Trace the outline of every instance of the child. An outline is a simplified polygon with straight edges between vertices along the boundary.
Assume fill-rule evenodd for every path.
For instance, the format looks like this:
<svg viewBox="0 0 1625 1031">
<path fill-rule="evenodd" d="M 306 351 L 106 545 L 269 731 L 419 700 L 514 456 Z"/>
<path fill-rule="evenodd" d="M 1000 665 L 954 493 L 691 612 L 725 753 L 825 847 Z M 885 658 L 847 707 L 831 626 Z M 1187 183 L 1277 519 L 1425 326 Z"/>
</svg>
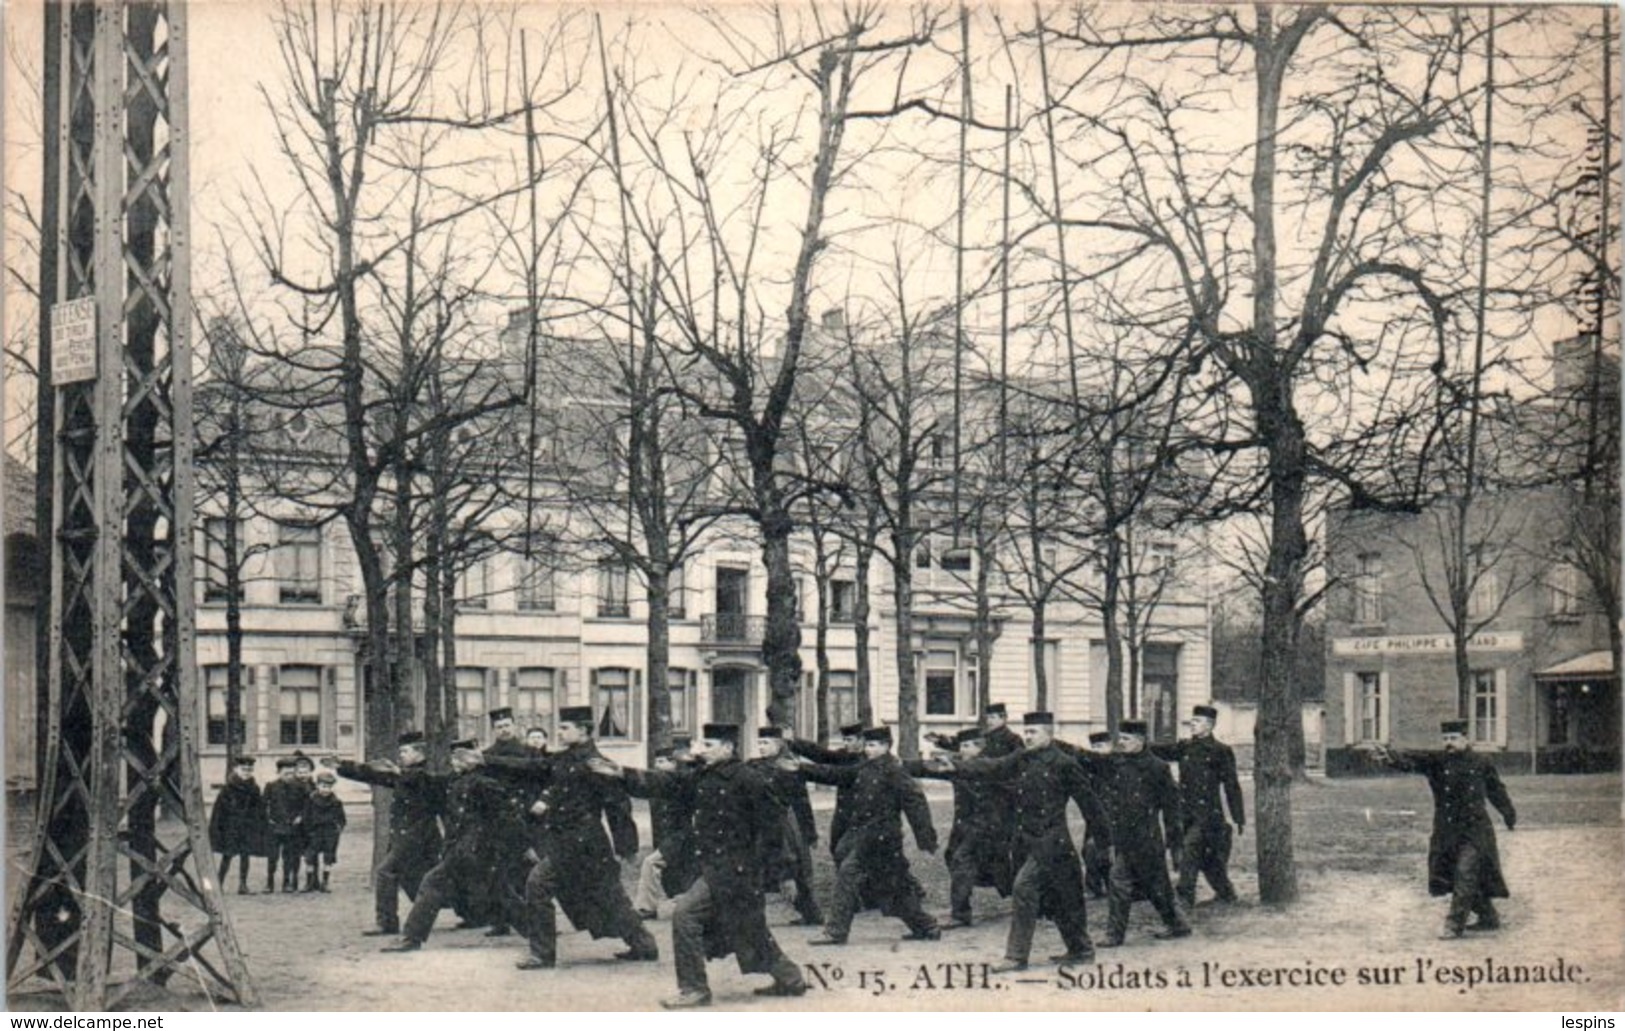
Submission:
<svg viewBox="0 0 1625 1031">
<path fill-rule="evenodd" d="M 298 845 L 299 826 L 302 821 L 306 797 L 303 787 L 298 783 L 294 759 L 285 757 L 276 760 L 278 779 L 264 790 L 264 799 L 268 832 L 266 843 L 267 865 L 267 893 L 275 892 L 279 858 L 283 865 L 282 892 L 296 891 L 300 860 Z"/>
<path fill-rule="evenodd" d="M 304 891 L 328 891 L 329 872 L 322 869 L 323 861 L 329 867 L 336 864 L 336 854 L 340 835 L 347 822 L 342 802 L 334 794 L 336 775 L 326 769 L 315 776 L 315 789 L 306 802 L 302 827 L 306 849 L 305 857 L 309 872 Z"/>
<path fill-rule="evenodd" d="M 252 894 L 247 883 L 250 857 L 264 853 L 266 822 L 265 807 L 260 788 L 254 778 L 255 758 L 240 755 L 231 766 L 226 783 L 216 798 L 210 820 L 209 833 L 211 849 L 221 855 L 218 877 L 223 887 L 234 855 L 239 859 L 238 895 Z"/>
</svg>

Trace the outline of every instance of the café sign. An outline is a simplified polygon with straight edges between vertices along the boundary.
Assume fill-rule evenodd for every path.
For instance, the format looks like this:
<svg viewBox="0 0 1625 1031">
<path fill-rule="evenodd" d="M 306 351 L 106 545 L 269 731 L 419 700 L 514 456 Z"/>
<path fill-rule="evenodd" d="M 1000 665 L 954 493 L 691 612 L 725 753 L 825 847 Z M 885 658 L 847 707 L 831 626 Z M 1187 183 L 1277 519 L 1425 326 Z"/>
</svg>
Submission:
<svg viewBox="0 0 1625 1031">
<path fill-rule="evenodd" d="M 1453 635 L 1448 634 L 1337 638 L 1332 641 L 1333 656 L 1347 656 L 1451 653 L 1454 649 Z M 1497 633 L 1480 633 L 1469 638 L 1467 645 L 1469 651 L 1517 651 L 1523 649 L 1523 636 L 1521 632 L 1501 632 Z"/>
</svg>

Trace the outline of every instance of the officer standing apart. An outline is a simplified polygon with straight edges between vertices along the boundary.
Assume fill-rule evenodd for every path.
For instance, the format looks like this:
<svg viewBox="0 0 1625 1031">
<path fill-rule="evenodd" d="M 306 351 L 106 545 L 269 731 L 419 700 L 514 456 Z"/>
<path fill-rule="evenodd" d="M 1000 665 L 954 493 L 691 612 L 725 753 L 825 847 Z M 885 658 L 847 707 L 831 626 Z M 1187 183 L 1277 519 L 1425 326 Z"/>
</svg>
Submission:
<svg viewBox="0 0 1625 1031">
<path fill-rule="evenodd" d="M 1509 832 L 1516 824 L 1516 811 L 1493 763 L 1471 751 L 1467 736 L 1467 720 L 1449 720 L 1441 723 L 1442 751 L 1397 751 L 1378 744 L 1374 757 L 1397 770 L 1425 775 L 1436 805 L 1428 859 L 1430 896 L 1451 895 L 1451 903 L 1440 938 L 1460 938 L 1465 930 L 1484 931 L 1499 929 L 1500 921 L 1492 899 L 1508 897 L 1509 892 L 1501 872 L 1496 838 L 1485 803 L 1499 811 Z M 1469 912 L 1478 918 L 1472 925 L 1465 923 Z"/>
<path fill-rule="evenodd" d="M 1194 907 L 1198 873 L 1205 877 L 1221 903 L 1235 902 L 1237 895 L 1229 879 L 1227 867 L 1232 847 L 1232 822 L 1236 836 L 1244 832 L 1247 817 L 1233 750 L 1212 736 L 1218 711 L 1209 705 L 1196 705 L 1190 722 L 1191 736 L 1172 745 L 1154 746 L 1152 752 L 1160 758 L 1178 763 L 1178 780 L 1182 806 L 1183 836 L 1180 844 L 1178 894 L 1187 907 Z"/>
<path fill-rule="evenodd" d="M 808 989 L 798 967 L 783 954 L 768 928 L 758 857 L 782 831 L 783 811 L 758 767 L 738 761 L 739 726 L 731 724 L 706 724 L 702 732 L 700 764 L 688 770 L 660 771 L 624 770 L 605 759 L 592 760 L 589 767 L 599 775 L 624 777 L 633 795 L 680 801 L 693 812 L 693 837 L 700 868 L 700 878 L 675 900 L 672 930 L 679 995 L 661 1003 L 667 1009 L 707 1006 L 712 998 L 705 969 L 706 957 L 721 958 L 733 953 L 743 973 L 771 973 L 772 984 L 756 989 L 757 995 L 800 996 Z"/>
<path fill-rule="evenodd" d="M 444 802 L 444 782 L 427 771 L 423 733 L 406 731 L 398 739 L 398 764 L 381 761 L 365 764 L 323 758 L 323 765 L 334 768 L 339 776 L 391 790 L 387 852 L 374 870 L 376 928 L 363 933 L 369 936 L 392 936 L 399 933 L 398 892 L 404 891 L 409 901 L 416 900 L 422 879 L 440 860 L 442 838 L 437 818 Z"/>
</svg>

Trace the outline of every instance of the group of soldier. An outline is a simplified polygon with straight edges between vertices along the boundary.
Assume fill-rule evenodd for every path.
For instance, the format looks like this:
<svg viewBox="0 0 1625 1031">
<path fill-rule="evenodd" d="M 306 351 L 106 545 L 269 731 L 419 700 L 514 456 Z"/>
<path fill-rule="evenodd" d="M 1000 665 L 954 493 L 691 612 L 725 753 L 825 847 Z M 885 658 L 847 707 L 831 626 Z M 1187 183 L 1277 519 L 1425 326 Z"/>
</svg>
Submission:
<svg viewBox="0 0 1625 1031">
<path fill-rule="evenodd" d="M 1222 902 L 1236 899 L 1226 869 L 1232 837 L 1246 822 L 1232 750 L 1212 737 L 1215 710 L 1198 705 L 1191 720 L 1192 735 L 1175 745 L 1148 745 L 1146 724 L 1130 719 L 1082 749 L 1056 738 L 1051 713 L 1026 713 L 1019 734 L 1007 725 L 1004 706 L 990 705 L 977 729 L 931 739 L 928 759 L 898 759 L 889 726 L 844 725 L 837 748 L 787 737 L 779 727 L 760 728 L 754 757 L 741 756 L 741 727 L 707 723 L 698 742 L 675 739 L 648 770 L 626 769 L 604 758 L 593 745 L 590 707 L 566 707 L 559 712 L 556 741 L 537 728 L 521 739 L 510 709 L 491 712 L 493 742 L 457 741 L 450 748 L 451 773 L 431 773 L 422 734 L 402 735 L 396 763 L 322 760 L 341 776 L 391 789 L 389 843 L 375 877 L 376 927 L 365 933 L 396 937 L 385 952 L 422 949 L 441 910 L 454 908 L 462 927 L 487 927 L 491 936 L 521 931 L 529 942 L 520 969 L 550 969 L 558 963 L 556 907 L 580 930 L 625 942 L 619 960 L 655 961 L 660 949 L 646 925 L 668 898 L 679 994 L 662 1005 L 684 1008 L 710 1004 L 706 959 L 734 955 L 742 971 L 772 975 L 757 994 L 795 996 L 808 990 L 799 968 L 783 954 L 765 919 L 766 895 L 785 890 L 801 924 L 823 926 L 810 946 L 841 946 L 858 912 L 875 908 L 904 922 L 909 940 L 932 940 L 973 922 L 973 889 L 989 886 L 1013 901 L 1002 972 L 1026 969 L 1038 919 L 1054 921 L 1067 950 L 1053 962 L 1087 962 L 1095 956 L 1085 917 L 1088 894 L 1110 899 L 1104 948 L 1123 944 L 1133 902 L 1147 900 L 1162 919 L 1158 937 L 1186 937 L 1199 876 L 1205 876 Z M 921 851 L 935 854 L 939 844 L 920 778 L 951 782 L 955 821 L 945 849 L 952 910 L 940 921 L 929 913 L 903 847 L 906 820 Z M 836 788 L 828 843 L 837 868 L 832 892 L 822 907 L 812 890 L 812 850 L 819 837 L 806 787 L 811 782 Z M 639 851 L 632 797 L 649 800 L 654 849 L 643 864 L 634 897 L 624 891 L 618 864 Z M 1082 859 L 1068 825 L 1068 803 L 1076 805 L 1085 823 Z M 404 922 L 398 917 L 401 892 L 412 901 Z M 1177 890 L 1167 863 L 1171 853 L 1178 873 Z"/>
</svg>

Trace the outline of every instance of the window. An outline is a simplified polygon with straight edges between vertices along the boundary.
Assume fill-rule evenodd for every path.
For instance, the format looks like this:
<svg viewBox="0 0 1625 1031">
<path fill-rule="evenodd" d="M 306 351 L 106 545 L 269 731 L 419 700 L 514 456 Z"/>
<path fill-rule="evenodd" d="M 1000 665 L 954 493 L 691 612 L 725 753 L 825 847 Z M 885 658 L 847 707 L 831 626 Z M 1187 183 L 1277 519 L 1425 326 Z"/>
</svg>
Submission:
<svg viewBox="0 0 1625 1031">
<path fill-rule="evenodd" d="M 1154 543 L 1149 546 L 1148 553 L 1149 562 L 1151 571 L 1165 577 L 1174 575 L 1176 565 L 1176 549 L 1173 543 Z"/>
<path fill-rule="evenodd" d="M 603 617 L 623 618 L 630 616 L 628 568 L 623 564 L 615 561 L 601 562 L 598 568 L 598 616 Z"/>
<path fill-rule="evenodd" d="M 454 674 L 454 685 L 456 694 L 458 738 L 481 739 L 484 717 L 487 710 L 487 673 L 484 668 L 466 667 L 457 667 Z"/>
<path fill-rule="evenodd" d="M 1384 709 L 1386 701 L 1383 696 L 1381 675 L 1373 672 L 1357 673 L 1358 687 L 1357 693 L 1359 741 L 1381 741 L 1385 739 L 1384 729 L 1385 721 Z"/>
<path fill-rule="evenodd" d="M 1360 623 L 1375 623 L 1383 620 L 1382 591 L 1383 566 L 1380 553 L 1368 552 L 1358 555 L 1354 587 L 1354 621 Z"/>
<path fill-rule="evenodd" d="M 319 604 L 321 600 L 320 588 L 321 576 L 321 529 L 318 525 L 303 523 L 280 523 L 278 527 L 278 537 L 274 555 L 274 565 L 279 585 L 280 601 L 285 604 Z"/>
<path fill-rule="evenodd" d="M 638 671 L 622 668 L 603 668 L 593 671 L 593 689 L 596 737 L 608 740 L 633 738 L 636 712 L 634 693 Z"/>
<path fill-rule="evenodd" d="M 552 668 L 531 667 L 514 670 L 512 684 L 513 688 L 512 703 L 516 722 L 522 729 L 538 726 L 546 728 L 551 736 L 555 722 L 558 673 Z"/>
<path fill-rule="evenodd" d="M 1575 618 L 1581 614 L 1581 579 L 1578 567 L 1564 561 L 1553 567 L 1547 578 L 1547 602 L 1549 615 L 1555 618 Z"/>
<path fill-rule="evenodd" d="M 227 534 L 232 520 L 211 516 L 203 521 L 204 531 L 203 560 L 204 602 L 221 602 L 229 600 L 227 573 L 231 558 L 227 548 Z M 236 550 L 240 556 L 243 546 L 241 533 L 242 527 L 240 522 L 237 527 Z M 240 580 L 236 597 L 239 602 L 244 598 Z"/>
<path fill-rule="evenodd" d="M 1495 570 L 1479 567 L 1472 583 L 1467 605 L 1467 616 L 1472 619 L 1489 619 L 1495 615 L 1502 601 L 1499 576 Z"/>
<path fill-rule="evenodd" d="M 309 438 L 311 427 L 311 421 L 304 411 L 293 412 L 284 425 L 288 438 L 295 444 L 302 444 Z"/>
<path fill-rule="evenodd" d="M 286 746 L 321 745 L 321 667 L 300 665 L 280 667 L 278 683 L 279 744 Z"/>
<path fill-rule="evenodd" d="M 914 562 L 916 569 L 930 569 L 933 561 L 932 548 L 931 525 L 928 520 L 921 520 L 916 529 L 916 543 L 914 553 Z"/>
<path fill-rule="evenodd" d="M 969 573 L 973 567 L 972 551 L 969 547 L 961 546 L 944 550 L 940 564 L 943 571 Z"/>
<path fill-rule="evenodd" d="M 1476 744 L 1498 745 L 1504 742 L 1504 673 L 1492 670 L 1481 670 L 1472 672 L 1470 684 L 1461 697 L 1458 716 L 1469 721 L 1469 739 Z"/>
<path fill-rule="evenodd" d="M 832 671 L 828 675 L 827 703 L 829 711 L 829 725 L 832 732 L 838 732 L 839 727 L 857 723 L 859 714 L 855 671 Z"/>
<path fill-rule="evenodd" d="M 685 568 L 681 562 L 671 568 L 668 577 L 668 596 L 669 618 L 682 620 L 687 618 L 687 594 Z"/>
<path fill-rule="evenodd" d="M 670 726 L 674 733 L 694 734 L 695 730 L 693 713 L 696 702 L 697 671 L 668 666 L 667 678 L 670 707 Z"/>
<path fill-rule="evenodd" d="M 851 623 L 856 621 L 857 593 L 855 581 L 843 579 L 833 579 L 830 584 L 831 621 L 838 623 Z"/>
<path fill-rule="evenodd" d="M 520 557 L 520 578 L 517 605 L 521 611 L 555 611 L 556 601 L 554 571 L 550 561 L 539 556 Z"/>
<path fill-rule="evenodd" d="M 252 667 L 244 667 L 241 671 L 242 677 L 238 718 L 231 726 L 230 742 L 227 733 L 228 668 L 225 664 L 204 667 L 203 676 L 206 700 L 206 745 L 223 747 L 231 742 L 239 744 L 246 743 L 247 691 L 252 679 Z"/>
<path fill-rule="evenodd" d="M 797 623 L 806 621 L 805 617 L 806 607 L 805 603 L 806 591 L 806 580 L 802 575 L 797 574 L 792 577 L 792 608 L 794 617 Z"/>
<path fill-rule="evenodd" d="M 949 455 L 949 442 L 942 433 L 933 433 L 929 440 L 929 463 L 932 468 L 936 469 L 945 468 Z"/>
<path fill-rule="evenodd" d="M 934 647 L 929 644 L 925 655 L 923 672 L 925 711 L 925 716 L 955 716 L 959 711 L 959 653 L 955 645 L 938 642 Z"/>
<path fill-rule="evenodd" d="M 457 589 L 457 606 L 462 609 L 483 610 L 487 608 L 490 591 L 490 563 L 483 558 L 474 561 L 464 569 L 458 578 Z"/>
</svg>

